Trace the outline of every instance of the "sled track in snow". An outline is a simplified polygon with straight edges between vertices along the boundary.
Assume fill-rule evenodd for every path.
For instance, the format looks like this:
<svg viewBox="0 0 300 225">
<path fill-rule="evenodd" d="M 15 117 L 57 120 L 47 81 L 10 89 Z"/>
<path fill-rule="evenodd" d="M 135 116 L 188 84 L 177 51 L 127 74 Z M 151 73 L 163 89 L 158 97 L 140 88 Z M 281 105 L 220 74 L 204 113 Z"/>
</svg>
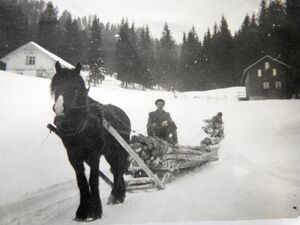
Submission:
<svg viewBox="0 0 300 225">
<path fill-rule="evenodd" d="M 0 206 L 0 219 L 1 217 L 0 225 L 31 224 L 32 222 L 37 220 L 46 222 L 57 216 L 57 214 L 64 212 L 66 208 L 67 208 L 75 203 L 78 192 L 74 179 L 63 183 L 54 185 L 50 187 L 29 195 L 29 197 L 20 200 L 12 203 L 5 206 Z"/>
</svg>

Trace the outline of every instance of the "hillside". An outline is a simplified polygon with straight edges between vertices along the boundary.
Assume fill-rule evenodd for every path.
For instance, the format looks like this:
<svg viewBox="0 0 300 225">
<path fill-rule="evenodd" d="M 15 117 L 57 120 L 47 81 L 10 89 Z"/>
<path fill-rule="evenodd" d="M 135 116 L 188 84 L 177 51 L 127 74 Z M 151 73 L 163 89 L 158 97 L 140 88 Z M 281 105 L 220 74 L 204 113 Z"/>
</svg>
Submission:
<svg viewBox="0 0 300 225">
<path fill-rule="evenodd" d="M 299 152 L 300 140 L 300 100 L 273 100 L 238 102 L 235 96 L 240 87 L 202 92 L 188 92 L 178 93 L 176 99 L 171 92 L 131 90 L 122 89 L 114 79 L 107 79 L 102 86 L 90 89 L 90 96 L 101 102 L 114 104 L 124 109 L 131 119 L 133 129 L 145 135 L 148 112 L 154 110 L 154 100 L 163 97 L 166 101 L 166 111 L 170 112 L 178 127 L 179 142 L 183 145 L 198 145 L 205 135 L 201 129 L 203 119 L 212 117 L 219 111 L 223 111 L 225 127 L 225 136 L 219 151 L 219 161 L 206 165 L 168 185 L 165 191 L 128 193 L 126 201 L 123 205 L 109 206 L 105 204 L 109 194 L 109 187 L 101 181 L 101 194 L 104 211 L 103 219 L 92 224 L 114 224 L 167 223 L 188 224 L 185 222 L 218 221 L 220 225 L 236 223 L 224 221 L 245 220 L 235 224 L 299 224 L 299 220 L 280 220 L 284 218 L 295 218 L 300 215 L 300 156 Z M 52 103 L 49 88 L 49 80 L 13 74 L 0 71 L 0 115 L 2 119 L 0 130 L 0 224 L 28 224 L 32 225 L 53 224 L 75 224 L 72 220 L 78 203 L 78 195 L 73 172 L 61 142 L 54 134 L 48 135 L 46 124 L 53 121 Z M 100 169 L 109 175 L 109 168 L 103 159 Z M 280 219 L 268 221 L 246 221 L 259 219 Z M 216 224 L 212 222 L 203 222 L 200 224 Z"/>
</svg>

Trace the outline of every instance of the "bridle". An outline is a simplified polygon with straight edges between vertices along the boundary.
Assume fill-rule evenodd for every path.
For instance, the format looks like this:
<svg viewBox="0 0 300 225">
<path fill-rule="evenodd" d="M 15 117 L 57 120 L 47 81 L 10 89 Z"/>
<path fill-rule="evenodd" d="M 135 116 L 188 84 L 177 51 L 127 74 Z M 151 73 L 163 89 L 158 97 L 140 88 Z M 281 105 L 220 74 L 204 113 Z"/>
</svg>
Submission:
<svg viewBox="0 0 300 225">
<path fill-rule="evenodd" d="M 74 96 L 72 100 L 70 105 L 64 115 L 56 116 L 54 122 L 57 127 L 58 131 L 64 136 L 75 136 L 79 134 L 85 130 L 88 124 L 88 116 L 89 112 L 88 97 L 89 88 L 79 92 L 77 91 Z M 69 127 L 62 125 L 67 122 L 71 120 L 67 118 L 70 113 L 70 111 L 75 110 L 73 109 L 77 110 L 82 109 L 87 111 L 83 113 L 87 114 L 83 116 L 83 120 L 77 125 L 74 127 Z M 80 94 L 85 94 L 85 104 L 81 106 L 77 106 L 76 103 Z M 62 121 L 61 122 L 57 124 L 56 121 L 58 120 Z M 76 120 L 76 117 L 70 117 L 74 119 L 75 118 Z"/>
</svg>

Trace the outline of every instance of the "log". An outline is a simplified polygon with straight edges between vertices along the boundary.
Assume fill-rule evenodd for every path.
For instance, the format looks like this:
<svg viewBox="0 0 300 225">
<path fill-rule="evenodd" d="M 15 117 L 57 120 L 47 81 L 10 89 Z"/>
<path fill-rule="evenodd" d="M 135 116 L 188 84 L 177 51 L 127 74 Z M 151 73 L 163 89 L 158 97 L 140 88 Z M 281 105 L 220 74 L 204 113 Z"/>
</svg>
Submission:
<svg viewBox="0 0 300 225">
<path fill-rule="evenodd" d="M 126 180 L 125 181 L 125 182 L 127 186 L 127 187 L 133 185 L 149 184 L 150 183 L 154 184 L 153 180 L 151 178 L 147 177 L 143 177 L 139 178 L 130 178 Z"/>
<path fill-rule="evenodd" d="M 192 149 L 188 147 L 189 148 L 187 148 L 183 146 L 179 146 L 178 148 L 173 148 L 172 151 L 168 152 L 168 154 L 181 154 L 198 155 L 202 155 L 205 151 L 206 153 L 206 146 L 202 147 L 201 146 L 201 150 L 195 150 Z M 198 148 L 200 149 L 200 147 Z"/>
<path fill-rule="evenodd" d="M 197 156 L 197 159 L 192 160 L 194 159 L 190 158 L 189 160 L 181 159 L 180 160 L 175 158 L 176 159 L 172 159 L 171 160 L 172 156 L 167 159 L 165 159 L 159 167 L 153 169 L 159 170 L 170 171 L 172 172 L 180 170 L 180 169 L 191 168 L 198 166 L 204 163 L 205 162 L 218 160 L 217 150 L 212 152 L 204 154 L 201 156 Z M 167 156 L 164 158 L 168 158 Z"/>
<path fill-rule="evenodd" d="M 216 145 L 212 145 L 206 146 L 207 151 L 211 152 L 214 151 L 218 150 L 220 146 L 219 144 L 214 144 Z"/>
<path fill-rule="evenodd" d="M 192 155 L 174 154 L 164 155 L 162 159 L 165 160 L 178 160 L 193 161 L 197 161 L 205 159 L 206 160 L 211 161 L 209 160 L 214 160 L 216 155 L 213 151 L 213 153 L 205 153 L 201 155 Z"/>
</svg>

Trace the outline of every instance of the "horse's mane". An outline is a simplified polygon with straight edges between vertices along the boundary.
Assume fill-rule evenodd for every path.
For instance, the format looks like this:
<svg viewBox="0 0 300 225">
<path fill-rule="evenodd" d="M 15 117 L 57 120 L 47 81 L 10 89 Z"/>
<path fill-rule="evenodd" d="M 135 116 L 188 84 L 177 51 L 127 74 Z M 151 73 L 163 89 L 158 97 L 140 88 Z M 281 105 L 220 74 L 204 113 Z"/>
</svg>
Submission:
<svg viewBox="0 0 300 225">
<path fill-rule="evenodd" d="M 52 96 L 54 96 L 56 88 L 59 84 L 64 83 L 69 83 L 70 86 L 75 85 L 81 89 L 82 89 L 82 91 L 86 89 L 84 80 L 83 79 L 79 74 L 76 74 L 75 69 L 71 69 L 63 68 L 62 69 L 60 73 L 56 73 L 53 77 L 50 86 L 50 91 Z"/>
</svg>

